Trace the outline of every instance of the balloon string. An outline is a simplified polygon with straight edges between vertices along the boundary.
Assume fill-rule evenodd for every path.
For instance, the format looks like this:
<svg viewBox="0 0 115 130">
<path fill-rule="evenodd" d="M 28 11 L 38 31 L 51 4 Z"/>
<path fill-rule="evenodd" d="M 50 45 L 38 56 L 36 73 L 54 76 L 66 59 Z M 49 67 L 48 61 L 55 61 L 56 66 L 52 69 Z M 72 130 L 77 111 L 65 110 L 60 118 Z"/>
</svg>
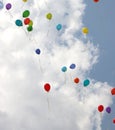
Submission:
<svg viewBox="0 0 115 130">
<path fill-rule="evenodd" d="M 23 4 L 20 8 L 20 10 L 21 8 L 22 10 L 25 5 L 25 3 L 23 3 Z"/>
<path fill-rule="evenodd" d="M 102 112 L 100 112 L 100 117 L 102 121 Z"/>
<path fill-rule="evenodd" d="M 49 10 L 51 8 L 49 7 L 47 2 L 45 1 L 47 0 L 44 0 L 45 4 Z"/>
<path fill-rule="evenodd" d="M 11 17 L 9 18 L 13 18 L 13 16 L 9 11 L 5 11 L 5 13 L 6 13 Z"/>
<path fill-rule="evenodd" d="M 72 82 L 72 75 L 70 71 L 70 79 Z"/>
<path fill-rule="evenodd" d="M 49 26 L 48 26 L 47 37 L 48 37 L 50 31 L 49 30 L 51 25 L 51 23 L 49 23 Z M 49 21 L 50 22 L 50 21 Z"/>
<path fill-rule="evenodd" d="M 47 95 L 47 99 L 48 109 L 50 113 L 50 108 L 49 97 Z"/>
<path fill-rule="evenodd" d="M 64 82 L 66 86 L 66 74 L 64 72 Z"/>
<path fill-rule="evenodd" d="M 39 58 L 39 64 L 40 70 L 43 74 L 43 70 L 41 66 L 41 62 Z"/>
<path fill-rule="evenodd" d="M 84 36 L 85 40 L 87 37 L 85 33 Z"/>
<path fill-rule="evenodd" d="M 26 35 L 27 37 L 28 35 L 24 28 L 22 27 L 23 30 Z"/>
<path fill-rule="evenodd" d="M 48 37 L 49 34 L 49 30 L 48 28 L 47 35 Z"/>
</svg>

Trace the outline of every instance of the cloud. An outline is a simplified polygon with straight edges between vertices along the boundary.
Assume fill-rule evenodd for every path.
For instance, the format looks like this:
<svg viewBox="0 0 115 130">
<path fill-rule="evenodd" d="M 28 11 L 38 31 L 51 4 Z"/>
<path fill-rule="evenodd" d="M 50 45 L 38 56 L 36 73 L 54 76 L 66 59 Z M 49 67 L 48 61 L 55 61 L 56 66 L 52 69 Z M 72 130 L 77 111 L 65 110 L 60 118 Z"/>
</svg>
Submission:
<svg viewBox="0 0 115 130">
<path fill-rule="evenodd" d="M 11 0 L 13 10 L 5 11 L 5 7 L 2 11 L 1 9 L 0 16 L 3 18 L 0 22 L 1 27 L 0 32 L 1 37 L 0 38 L 1 47 L 0 56 L 0 100 L 0 128 L 3 130 L 11 130 L 15 129 L 20 130 L 39 130 L 37 129 L 46 130 L 60 130 L 64 129 L 69 130 L 77 130 L 75 129 L 84 130 L 91 130 L 94 128 L 101 130 L 101 119 L 99 114 L 97 110 L 97 105 L 102 104 L 105 106 L 110 105 L 112 101 L 110 93 L 110 87 L 107 83 L 103 83 L 90 78 L 86 75 L 91 69 L 98 61 L 99 54 L 99 50 L 98 46 L 94 46 L 89 39 L 82 36 L 81 29 L 83 25 L 82 20 L 85 8 L 85 4 L 80 0 L 79 1 L 73 0 L 59 0 L 54 2 L 53 0 L 47 1 L 39 0 L 29 1 L 26 3 L 19 1 L 15 1 Z M 30 9 L 30 16 L 34 23 L 34 29 L 31 33 L 27 33 L 25 24 L 21 29 L 15 25 L 15 20 L 19 18 L 23 20 L 22 13 L 25 9 Z M 44 84 L 48 82 L 51 84 L 51 90 L 48 94 L 44 90 Z M 90 79 L 90 84 L 87 88 L 83 87 L 83 82 L 86 78 Z M 53 16 L 52 20 L 48 21 L 44 16 L 49 12 L 51 12 Z M 63 28 L 60 32 L 56 30 L 56 26 L 60 22 L 63 26 Z M 70 70 L 69 67 L 71 63 L 76 63 L 76 70 Z M 76 77 L 80 77 L 80 83 L 77 85 L 72 81 Z M 63 73 L 60 69 L 64 66 L 67 66 L 67 72 Z M 41 50 L 41 54 L 37 55 L 34 51 L 38 48 L 42 49 Z M 5 4 L 9 1 L 5 1 L 4 4 Z"/>
</svg>

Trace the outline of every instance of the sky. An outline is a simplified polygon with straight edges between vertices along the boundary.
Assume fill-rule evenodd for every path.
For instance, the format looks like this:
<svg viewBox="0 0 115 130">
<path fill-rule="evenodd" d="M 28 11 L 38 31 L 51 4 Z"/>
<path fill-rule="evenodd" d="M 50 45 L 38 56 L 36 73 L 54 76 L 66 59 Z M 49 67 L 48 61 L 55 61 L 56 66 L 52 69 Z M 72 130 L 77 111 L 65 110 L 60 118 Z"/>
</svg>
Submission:
<svg viewBox="0 0 115 130">
<path fill-rule="evenodd" d="M 114 37 L 113 39 L 114 35 L 115 27 L 113 26 L 115 21 L 114 11 L 115 11 L 114 7 L 115 1 L 111 1 L 111 3 L 109 0 L 103 1 L 105 0 L 99 0 L 101 1 L 95 4 L 94 2 L 86 0 L 85 3 L 86 1 L 87 6 L 85 10 L 85 14 L 83 20 L 84 24 L 90 28 L 90 32 L 92 32 L 89 34 L 94 43 L 99 45 L 100 51 L 99 63 L 95 65 L 91 72 L 92 77 L 93 77 L 101 81 L 105 82 L 109 82 L 109 84 L 114 85 L 115 83 L 114 79 L 115 73 L 114 74 L 115 68 L 115 63 L 113 59 L 114 54 L 115 54 L 114 50 L 115 46 L 114 41 L 115 43 Z M 101 74 L 98 74 L 99 73 Z"/>
<path fill-rule="evenodd" d="M 114 33 L 111 31 L 114 20 L 110 14 L 114 12 L 110 6 L 108 0 L 107 2 L 101 1 L 95 4 L 93 1 L 73 0 L 59 0 L 54 2 L 54 0 L 34 0 L 22 1 L 4 0 L 3 3 L 4 7 L 0 9 L 0 42 L 1 46 L 0 57 L 0 130 L 64 130 L 62 129 L 70 130 L 106 130 L 104 129 L 110 130 L 115 129 L 111 119 L 115 118 L 114 111 L 114 96 L 111 95 L 111 90 L 114 86 L 114 61 L 109 57 L 112 57 L 114 45 L 114 39 L 112 40 Z M 29 10 L 30 14 L 28 17 L 33 21 L 33 30 L 29 32 L 27 29 L 28 25 L 25 25 L 23 21 L 25 19 L 22 15 L 25 10 Z M 88 27 L 89 31 L 87 35 L 82 32 L 82 27 Z M 103 104 L 104 108 L 102 113 L 98 111 L 98 106 Z M 20 20 L 24 26 L 16 26 L 16 20 Z M 50 86 L 49 92 L 43 87 L 47 82 Z M 109 114 L 105 110 L 109 105 L 113 111 Z M 52 18 L 47 20 L 46 16 L 48 13 L 52 13 Z M 57 31 L 56 26 L 59 24 L 63 25 L 61 29 Z M 85 86 L 84 81 L 88 79 L 90 81 L 89 85 Z M 13 6 L 8 10 L 5 6 L 9 3 Z M 73 69 L 69 68 L 71 64 L 75 64 L 77 66 Z M 74 82 L 74 78 L 79 78 L 79 83 Z M 40 54 L 36 54 L 36 49 L 40 49 Z M 65 66 L 68 69 L 64 72 L 62 68 Z"/>
</svg>

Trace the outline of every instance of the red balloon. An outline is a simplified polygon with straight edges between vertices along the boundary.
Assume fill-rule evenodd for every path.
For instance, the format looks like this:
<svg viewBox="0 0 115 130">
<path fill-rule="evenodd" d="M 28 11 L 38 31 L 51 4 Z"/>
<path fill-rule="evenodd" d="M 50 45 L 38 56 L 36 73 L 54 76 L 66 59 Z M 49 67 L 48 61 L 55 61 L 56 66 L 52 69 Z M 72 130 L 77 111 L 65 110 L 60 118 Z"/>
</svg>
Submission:
<svg viewBox="0 0 115 130">
<path fill-rule="evenodd" d="M 24 24 L 27 25 L 30 23 L 30 18 L 25 18 L 24 20 Z"/>
<path fill-rule="evenodd" d="M 95 2 L 99 2 L 99 0 L 92 0 Z"/>
<path fill-rule="evenodd" d="M 75 83 L 79 83 L 80 79 L 79 81 L 79 78 L 75 78 L 74 81 Z"/>
<path fill-rule="evenodd" d="M 44 86 L 45 91 L 49 92 L 51 87 L 49 83 L 46 83 Z"/>
<path fill-rule="evenodd" d="M 115 88 L 112 88 L 111 93 L 113 95 L 115 95 Z"/>
<path fill-rule="evenodd" d="M 115 119 L 114 117 L 113 122 L 115 125 Z"/>
<path fill-rule="evenodd" d="M 98 107 L 98 111 L 101 112 L 104 110 L 104 106 L 103 105 L 99 105 Z"/>
</svg>

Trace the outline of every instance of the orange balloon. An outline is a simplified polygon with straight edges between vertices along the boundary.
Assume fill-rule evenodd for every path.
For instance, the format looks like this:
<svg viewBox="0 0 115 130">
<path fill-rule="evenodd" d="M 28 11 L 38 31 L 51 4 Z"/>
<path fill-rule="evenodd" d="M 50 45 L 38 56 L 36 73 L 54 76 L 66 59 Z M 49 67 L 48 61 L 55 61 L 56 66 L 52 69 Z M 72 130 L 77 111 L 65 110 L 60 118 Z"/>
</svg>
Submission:
<svg viewBox="0 0 115 130">
<path fill-rule="evenodd" d="M 79 78 L 75 78 L 74 81 L 75 83 L 79 83 L 80 79 L 79 81 Z"/>
<path fill-rule="evenodd" d="M 114 95 L 115 95 L 115 88 L 114 88 L 111 90 L 111 94 Z"/>
</svg>

